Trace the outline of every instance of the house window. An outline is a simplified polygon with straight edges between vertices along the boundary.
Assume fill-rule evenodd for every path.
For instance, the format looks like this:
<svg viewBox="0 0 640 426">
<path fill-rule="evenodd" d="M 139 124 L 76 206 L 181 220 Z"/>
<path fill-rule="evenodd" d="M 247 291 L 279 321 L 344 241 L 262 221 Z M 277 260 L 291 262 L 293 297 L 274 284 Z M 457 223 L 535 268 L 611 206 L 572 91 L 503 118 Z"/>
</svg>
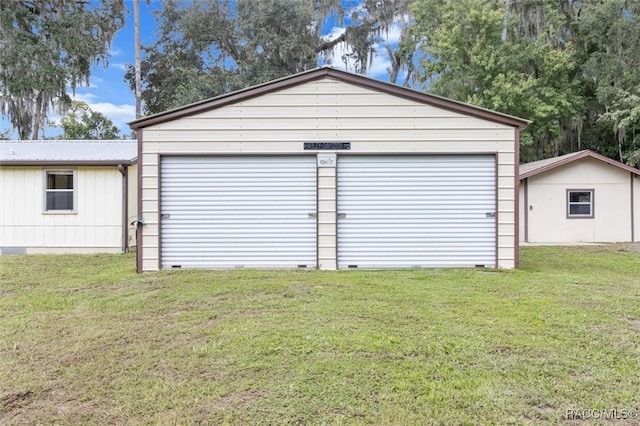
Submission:
<svg viewBox="0 0 640 426">
<path fill-rule="evenodd" d="M 593 188 L 588 190 L 567 190 L 567 218 L 594 218 L 594 192 Z"/>
<path fill-rule="evenodd" d="M 45 172 L 45 212 L 75 212 L 75 192 L 76 184 L 75 171 L 71 170 L 49 170 Z"/>
</svg>

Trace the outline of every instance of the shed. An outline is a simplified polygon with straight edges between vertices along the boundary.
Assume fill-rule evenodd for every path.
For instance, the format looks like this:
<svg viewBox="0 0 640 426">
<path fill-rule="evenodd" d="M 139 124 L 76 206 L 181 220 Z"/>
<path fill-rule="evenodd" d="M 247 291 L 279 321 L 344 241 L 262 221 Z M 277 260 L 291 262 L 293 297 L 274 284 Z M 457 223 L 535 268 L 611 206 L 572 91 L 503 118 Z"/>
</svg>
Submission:
<svg viewBox="0 0 640 426">
<path fill-rule="evenodd" d="M 0 254 L 125 252 L 135 245 L 135 229 L 129 224 L 137 219 L 137 140 L 96 141 L 92 140 L 40 140 L 36 141 L 0 141 L 0 189 L 1 193 L 0 216 Z"/>
<path fill-rule="evenodd" d="M 640 194 L 637 179 L 640 174 L 640 170 L 623 164 L 589 150 L 584 150 L 561 156 L 520 165 L 520 236 L 522 241 L 534 243 L 578 243 L 638 241 L 639 206 Z"/>
<path fill-rule="evenodd" d="M 516 267 L 518 262 L 517 203 L 519 131 L 529 123 L 525 120 L 342 71 L 322 67 L 134 121 L 129 126 L 138 132 L 140 151 L 140 211 L 138 271 L 178 268 L 313 268 L 325 269 L 447 267 Z"/>
</svg>

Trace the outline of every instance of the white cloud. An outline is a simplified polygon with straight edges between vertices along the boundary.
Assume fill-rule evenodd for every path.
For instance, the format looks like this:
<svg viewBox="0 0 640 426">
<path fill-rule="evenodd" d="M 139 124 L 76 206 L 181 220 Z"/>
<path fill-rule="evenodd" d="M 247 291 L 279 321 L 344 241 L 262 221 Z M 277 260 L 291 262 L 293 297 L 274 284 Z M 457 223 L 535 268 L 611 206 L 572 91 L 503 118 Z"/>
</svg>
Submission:
<svg viewBox="0 0 640 426">
<path fill-rule="evenodd" d="M 114 123 L 119 129 L 122 134 L 128 135 L 131 131 L 127 123 L 135 119 L 135 105 L 125 104 L 117 104 L 106 102 L 99 102 L 99 97 L 92 93 L 76 93 L 71 99 L 86 103 L 92 111 L 98 112 L 102 114 Z M 59 125 L 62 117 L 54 111 L 50 111 L 48 118 L 48 122 L 52 123 L 54 126 L 47 126 L 46 133 L 47 136 L 54 136 L 62 132 L 59 128 L 55 126 Z"/>
<path fill-rule="evenodd" d="M 400 39 L 402 27 L 398 23 L 394 22 L 388 29 L 387 31 L 382 31 L 381 36 L 385 39 L 384 44 L 389 44 L 393 45 L 398 43 Z"/>
<path fill-rule="evenodd" d="M 401 33 L 401 26 L 397 23 L 393 23 L 388 30 L 381 33 L 380 36 L 382 40 L 374 46 L 375 52 L 370 63 L 367 66 L 367 76 L 382 79 L 387 79 L 388 75 L 388 70 L 391 66 L 391 61 L 387 52 L 386 45 L 390 45 L 392 47 L 396 46 L 400 39 Z M 355 64 L 353 60 L 349 60 L 345 63 L 342 57 L 353 52 L 345 43 L 338 43 L 333 50 L 331 64 L 336 68 L 351 71 L 355 68 Z M 326 41 L 334 40 L 342 35 L 347 29 L 343 27 L 334 27 L 325 37 Z"/>
<path fill-rule="evenodd" d="M 125 104 L 116 105 L 111 103 L 102 102 L 100 103 L 90 103 L 89 105 L 92 110 L 101 113 L 116 123 L 124 124 L 135 119 L 135 105 Z"/>
<path fill-rule="evenodd" d="M 99 97 L 91 93 L 77 93 L 72 99 L 85 102 L 91 110 L 99 112 L 105 116 L 121 129 L 121 132 L 128 134 L 130 131 L 129 127 L 127 123 L 135 119 L 135 104 L 117 104 L 106 102 L 99 102 Z"/>
<path fill-rule="evenodd" d="M 121 132 L 127 134 L 131 131 L 127 123 L 135 119 L 135 105 L 123 104 L 118 105 L 105 102 L 99 102 L 97 103 L 88 103 L 89 107 L 93 110 L 101 113 L 112 121 L 118 126 Z"/>
<path fill-rule="evenodd" d="M 89 83 L 89 85 L 85 88 L 92 89 L 96 89 L 102 86 L 105 81 L 104 79 L 96 76 L 91 76 Z"/>
<path fill-rule="evenodd" d="M 334 40 L 342 35 L 346 31 L 346 27 L 333 27 L 331 31 L 327 34 L 323 38 L 328 41 Z"/>
<path fill-rule="evenodd" d="M 80 93 L 81 92 L 76 92 L 72 97 L 73 100 L 84 102 L 88 104 L 92 103 L 98 99 L 98 96 L 92 93 L 88 92 Z"/>
<path fill-rule="evenodd" d="M 122 71 L 126 71 L 127 70 L 126 65 L 128 64 L 122 63 L 112 63 L 111 62 L 110 67 L 122 70 Z"/>
</svg>

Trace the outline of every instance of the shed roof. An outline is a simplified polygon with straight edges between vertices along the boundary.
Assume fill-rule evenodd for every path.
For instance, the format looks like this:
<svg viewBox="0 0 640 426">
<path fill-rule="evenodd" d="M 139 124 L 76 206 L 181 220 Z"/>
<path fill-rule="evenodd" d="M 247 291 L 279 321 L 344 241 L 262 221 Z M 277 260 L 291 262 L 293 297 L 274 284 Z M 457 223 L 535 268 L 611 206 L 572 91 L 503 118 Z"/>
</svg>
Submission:
<svg viewBox="0 0 640 426">
<path fill-rule="evenodd" d="M 137 159 L 137 140 L 39 140 L 19 141 L 13 140 L 11 141 L 0 141 L 0 165 L 116 165 L 120 164 L 129 165 L 136 163 Z"/>
<path fill-rule="evenodd" d="M 519 168 L 520 173 L 519 174 L 521 180 L 574 162 L 586 158 L 591 158 L 613 166 L 640 176 L 640 170 L 629 166 L 589 150 L 580 151 L 560 156 L 528 163 L 521 164 Z"/>
<path fill-rule="evenodd" d="M 194 115 L 265 94 L 324 78 L 329 78 L 411 100 L 421 103 L 475 117 L 523 129 L 528 125 L 531 121 L 516 117 L 415 90 L 325 66 L 306 71 L 233 92 L 167 111 L 138 119 L 129 123 L 130 127 L 134 130 Z"/>
</svg>

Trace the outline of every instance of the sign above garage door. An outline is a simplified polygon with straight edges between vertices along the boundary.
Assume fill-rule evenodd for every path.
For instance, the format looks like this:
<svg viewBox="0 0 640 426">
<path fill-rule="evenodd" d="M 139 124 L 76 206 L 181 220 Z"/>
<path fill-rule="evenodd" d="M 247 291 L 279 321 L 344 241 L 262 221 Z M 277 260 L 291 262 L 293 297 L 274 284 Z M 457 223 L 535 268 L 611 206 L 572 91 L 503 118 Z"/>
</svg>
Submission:
<svg viewBox="0 0 640 426">
<path fill-rule="evenodd" d="M 195 157 L 162 157 L 161 164 L 161 268 L 236 268 L 240 267 L 263 268 L 316 268 L 316 156 L 271 156 L 213 157 L 199 156 Z"/>
<path fill-rule="evenodd" d="M 469 267 L 479 266 L 492 267 L 496 265 L 496 175 L 495 157 L 490 155 L 416 155 L 412 156 L 338 156 L 338 268 Z"/>
</svg>

